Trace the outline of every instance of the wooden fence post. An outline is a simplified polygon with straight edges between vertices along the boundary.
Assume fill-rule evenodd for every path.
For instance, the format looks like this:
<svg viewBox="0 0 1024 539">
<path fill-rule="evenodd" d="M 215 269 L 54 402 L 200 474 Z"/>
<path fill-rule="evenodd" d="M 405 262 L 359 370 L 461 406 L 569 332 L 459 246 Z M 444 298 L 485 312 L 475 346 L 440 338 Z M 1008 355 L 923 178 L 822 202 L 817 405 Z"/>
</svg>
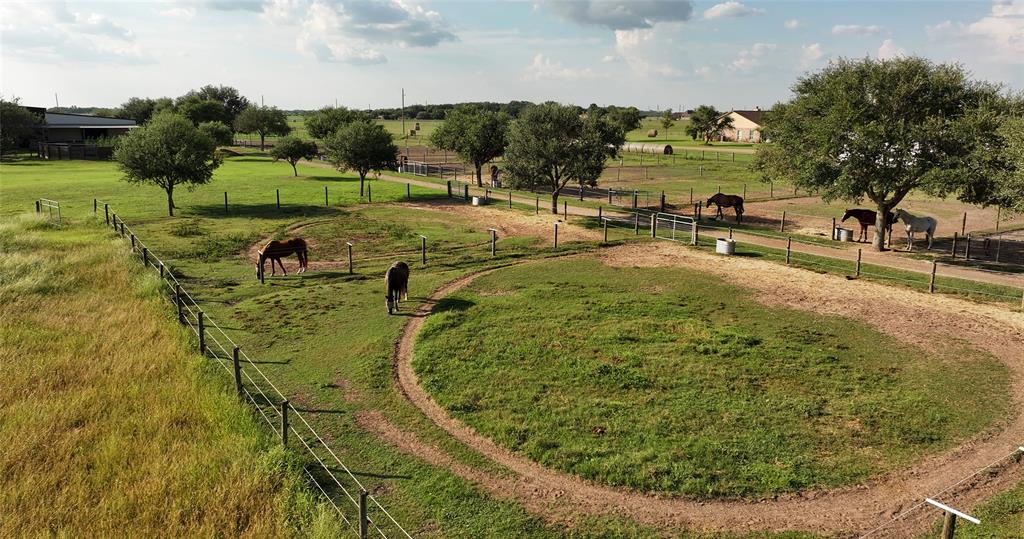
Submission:
<svg viewBox="0 0 1024 539">
<path fill-rule="evenodd" d="M 447 194 L 448 198 L 452 198 L 451 180 L 448 180 L 447 183 Z"/>
<path fill-rule="evenodd" d="M 607 192 L 608 198 L 608 203 L 609 205 L 613 205 L 613 199 L 612 201 L 613 194 L 613 190 L 609 188 Z"/>
<path fill-rule="evenodd" d="M 243 398 L 243 390 L 241 377 L 239 356 L 240 352 L 239 347 L 235 346 L 232 353 L 233 370 L 236 389 L 239 398 Z"/>
<path fill-rule="evenodd" d="M 558 245 L 558 224 L 556 221 L 554 224 L 554 248 L 557 249 Z"/>
<path fill-rule="evenodd" d="M 426 252 L 427 237 L 420 234 L 421 240 L 421 254 L 422 264 L 426 266 L 427 260 L 427 250 Z"/>
<path fill-rule="evenodd" d="M 513 206 L 513 199 L 511 190 L 508 194 L 508 200 L 510 210 Z"/>
<path fill-rule="evenodd" d="M 568 216 L 567 211 L 567 201 L 563 201 L 563 218 L 566 219 L 567 219 Z"/>
<path fill-rule="evenodd" d="M 747 195 L 747 185 L 745 182 L 743 185 L 742 197 L 745 199 Z"/>
<path fill-rule="evenodd" d="M 954 539 L 955 535 L 956 523 L 957 518 L 955 514 L 946 511 L 944 519 L 941 539 Z"/>
<path fill-rule="evenodd" d="M 963 217 L 961 230 L 960 235 L 963 236 L 966 234 L 966 226 L 967 212 L 964 212 Z"/>
<path fill-rule="evenodd" d="M 832 219 L 831 235 L 830 233 L 832 241 L 838 240 L 836 226 L 836 219 L 834 216 Z"/>
<path fill-rule="evenodd" d="M 935 289 L 935 285 L 937 265 L 936 261 L 932 261 L 932 266 L 930 274 L 929 289 L 929 293 L 934 293 Z"/>
<path fill-rule="evenodd" d="M 862 258 L 862 249 L 858 248 L 857 260 L 856 265 L 856 270 L 855 277 L 859 277 L 861 272 Z"/>
<path fill-rule="evenodd" d="M 599 204 L 599 216 L 598 214 L 599 220 L 601 220 L 603 219 L 603 206 L 600 206 Z"/>
<path fill-rule="evenodd" d="M 97 199 L 94 198 L 93 201 L 93 211 L 94 215 L 96 215 L 98 211 L 98 203 Z"/>
<path fill-rule="evenodd" d="M 690 204 L 693 204 L 693 189 L 691 186 L 689 189 L 689 200 Z"/>
<path fill-rule="evenodd" d="M 733 239 L 733 228 L 731 227 L 728 228 L 728 232 L 729 234 L 728 239 Z"/>
<path fill-rule="evenodd" d="M 159 265 L 159 274 L 161 279 L 163 279 L 165 275 L 165 266 L 163 262 L 161 261 Z"/>
<path fill-rule="evenodd" d="M 607 243 L 608 241 L 608 223 L 607 219 L 601 219 L 603 226 L 603 230 L 604 242 Z"/>
<path fill-rule="evenodd" d="M 352 275 L 354 271 L 353 266 L 353 259 L 352 254 L 353 248 L 353 244 L 349 242 L 346 242 L 348 253 L 348 273 Z"/>
<path fill-rule="evenodd" d="M 493 229 L 489 229 L 491 233 L 491 257 L 495 256 L 496 252 L 496 229 L 491 228 Z"/>
<path fill-rule="evenodd" d="M 131 246 L 131 251 L 134 253 L 136 249 L 136 239 L 134 234 L 130 234 Z"/>
<path fill-rule="evenodd" d="M 369 203 L 372 203 L 372 185 L 367 184 L 366 188 L 367 192 L 367 198 Z"/>
<path fill-rule="evenodd" d="M 469 188 L 468 184 L 464 186 L 464 199 L 465 201 L 469 201 L 470 197 L 469 196 Z"/>
<path fill-rule="evenodd" d="M 638 200 L 638 193 L 635 189 L 633 192 L 632 201 L 632 208 L 635 209 L 637 208 Z"/>
<path fill-rule="evenodd" d="M 142 247 L 142 259 L 144 266 L 144 267 L 148 267 L 149 263 L 148 250 L 148 248 L 144 247 Z"/>
<path fill-rule="evenodd" d="M 109 207 L 108 203 L 104 203 L 105 219 L 107 225 L 111 224 L 110 223 L 110 220 Z"/>
<path fill-rule="evenodd" d="M 699 226 L 698 222 L 695 219 L 692 223 L 691 240 L 691 246 L 698 246 Z"/>
<path fill-rule="evenodd" d="M 175 283 L 175 301 L 179 323 L 184 323 L 185 321 L 183 311 L 183 301 L 181 293 L 181 289 L 180 284 Z"/>
<path fill-rule="evenodd" d="M 660 203 L 660 211 L 663 212 L 665 211 L 666 202 L 666 198 L 665 193 L 664 191 L 661 192 Z"/>
<path fill-rule="evenodd" d="M 40 200 L 36 200 L 35 203 L 35 212 L 38 213 L 36 214 L 41 213 L 41 204 Z"/>
<path fill-rule="evenodd" d="M 966 239 L 965 255 L 965 259 L 970 260 L 971 248 L 971 234 L 967 234 Z"/>
<path fill-rule="evenodd" d="M 951 254 L 951 256 L 954 260 L 956 257 L 956 251 L 958 236 L 957 237 L 957 232 L 954 232 L 954 235 L 952 243 Z"/>
<path fill-rule="evenodd" d="M 785 223 L 786 219 L 786 211 L 783 211 L 782 215 L 782 219 L 780 225 L 780 232 L 784 232 Z"/>
<path fill-rule="evenodd" d="M 539 215 L 539 196 L 538 196 L 536 197 L 535 198 L 535 215 Z"/>
<path fill-rule="evenodd" d="M 788 264 L 790 263 L 791 253 L 791 237 L 787 237 L 786 259 L 786 263 Z"/>
<path fill-rule="evenodd" d="M 368 535 L 369 522 L 367 514 L 368 506 L 367 499 L 368 493 L 364 490 L 359 491 L 359 510 L 358 527 L 359 539 L 367 539 Z"/>
<path fill-rule="evenodd" d="M 287 447 L 288 443 L 288 438 L 289 420 L 288 416 L 289 406 L 289 401 L 286 399 L 280 403 L 281 421 L 281 429 L 280 434 L 283 446 Z"/>
<path fill-rule="evenodd" d="M 205 345 L 205 316 L 203 311 L 199 310 L 197 314 L 198 328 L 199 349 L 199 353 L 205 355 L 206 346 Z"/>
<path fill-rule="evenodd" d="M 276 189 L 276 201 L 277 209 L 279 210 L 281 206 L 280 201 L 280 194 L 279 189 Z"/>
<path fill-rule="evenodd" d="M 634 227 L 635 235 L 639 234 L 638 229 L 639 231 L 639 212 L 635 212 L 635 220 Z"/>
<path fill-rule="evenodd" d="M 773 198 L 774 197 L 773 190 L 773 182 L 769 182 L 770 190 L 769 198 Z"/>
<path fill-rule="evenodd" d="M 410 183 L 407 183 L 407 200 L 410 200 L 411 202 L 411 187 Z"/>
</svg>

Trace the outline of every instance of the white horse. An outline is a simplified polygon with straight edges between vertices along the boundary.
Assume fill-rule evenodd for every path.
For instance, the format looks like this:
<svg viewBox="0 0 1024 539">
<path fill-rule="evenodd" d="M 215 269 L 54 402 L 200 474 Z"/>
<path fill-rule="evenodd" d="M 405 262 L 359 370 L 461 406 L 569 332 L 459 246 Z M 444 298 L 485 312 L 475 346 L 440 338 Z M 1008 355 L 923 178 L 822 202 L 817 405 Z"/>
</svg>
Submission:
<svg viewBox="0 0 1024 539">
<path fill-rule="evenodd" d="M 894 222 L 903 221 L 907 233 L 908 251 L 913 251 L 913 241 L 915 232 L 925 232 L 928 243 L 927 249 L 930 250 L 932 247 L 933 238 L 937 225 L 936 219 L 927 216 L 917 217 L 902 209 L 898 209 L 894 211 Z"/>
</svg>

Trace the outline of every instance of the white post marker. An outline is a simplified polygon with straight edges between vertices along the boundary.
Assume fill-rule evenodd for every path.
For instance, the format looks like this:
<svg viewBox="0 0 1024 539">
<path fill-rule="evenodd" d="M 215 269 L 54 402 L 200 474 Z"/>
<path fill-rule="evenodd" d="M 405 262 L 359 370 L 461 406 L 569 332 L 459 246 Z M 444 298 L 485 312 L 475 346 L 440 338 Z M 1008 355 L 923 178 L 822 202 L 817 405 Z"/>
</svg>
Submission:
<svg viewBox="0 0 1024 539">
<path fill-rule="evenodd" d="M 980 520 L 972 516 L 955 509 L 930 498 L 926 498 L 925 502 L 934 506 L 946 512 L 968 521 L 974 524 L 980 524 Z"/>
</svg>

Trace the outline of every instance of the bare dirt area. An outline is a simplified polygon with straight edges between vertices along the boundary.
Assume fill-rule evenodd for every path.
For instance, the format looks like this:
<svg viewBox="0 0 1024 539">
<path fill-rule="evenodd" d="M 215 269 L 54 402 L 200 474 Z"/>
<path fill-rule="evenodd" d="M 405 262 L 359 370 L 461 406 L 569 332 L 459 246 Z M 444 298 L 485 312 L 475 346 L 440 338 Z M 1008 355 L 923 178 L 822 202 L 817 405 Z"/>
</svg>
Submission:
<svg viewBox="0 0 1024 539">
<path fill-rule="evenodd" d="M 595 484 L 547 468 L 507 450 L 447 414 L 420 385 L 411 365 L 416 338 L 433 303 L 487 273 L 483 272 L 459 278 L 433 293 L 404 328 L 394 352 L 395 379 L 402 393 L 430 419 L 455 438 L 513 473 L 499 476 L 460 465 L 442 451 L 395 426 L 379 415 L 365 414 L 359 417 L 362 426 L 400 449 L 476 483 L 499 498 L 512 499 L 546 519 L 571 525 L 583 515 L 619 515 L 670 533 L 683 529 L 702 531 L 769 531 L 806 530 L 839 537 L 856 536 L 883 524 L 920 503 L 924 497 L 942 492 L 942 500 L 967 508 L 995 492 L 1008 488 L 1024 477 L 1024 469 L 1019 460 L 1007 459 L 991 472 L 958 484 L 962 479 L 1011 453 L 1020 443 L 1020 433 L 1024 431 L 1024 415 L 1008 418 L 999 431 L 980 435 L 943 454 L 925 458 L 911 468 L 888 474 L 857 486 L 807 492 L 754 501 L 740 500 L 703 502 L 634 492 Z M 617 266 L 684 266 L 700 269 L 753 289 L 757 301 L 862 320 L 896 338 L 930 349 L 947 342 L 951 334 L 1007 363 L 1013 373 L 1014 410 L 1024 404 L 1024 316 L 1000 308 L 845 279 L 754 260 L 740 259 L 729 260 L 665 243 L 622 246 L 598 255 L 606 264 Z M 925 526 L 939 516 L 932 511 L 918 509 L 884 528 L 880 536 L 905 536 Z"/>
</svg>

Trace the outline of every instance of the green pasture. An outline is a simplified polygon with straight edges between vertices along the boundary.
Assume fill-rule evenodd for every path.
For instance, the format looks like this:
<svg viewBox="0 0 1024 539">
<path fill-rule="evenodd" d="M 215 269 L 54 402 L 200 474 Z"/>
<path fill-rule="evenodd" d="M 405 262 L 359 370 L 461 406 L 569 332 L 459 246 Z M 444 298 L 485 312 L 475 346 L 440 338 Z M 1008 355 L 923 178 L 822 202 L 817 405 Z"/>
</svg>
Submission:
<svg viewBox="0 0 1024 539">
<path fill-rule="evenodd" d="M 675 150 L 676 146 L 697 149 L 746 149 L 757 148 L 756 144 L 741 142 L 714 142 L 706 145 L 702 140 L 693 140 L 691 136 L 687 134 L 685 130 L 690 120 L 674 120 L 674 125 L 666 131 L 661 125 L 661 116 L 657 117 L 647 117 L 642 119 L 641 127 L 627 133 L 626 140 L 632 142 L 648 142 L 656 144 L 671 144 Z M 658 133 L 657 137 L 648 137 L 647 134 L 650 129 L 656 129 Z"/>
<path fill-rule="evenodd" d="M 956 537 L 965 539 L 1024 538 L 1024 482 L 1016 485 L 1013 489 L 995 496 L 968 512 L 982 521 L 980 525 L 976 525 L 960 520 L 956 530 Z M 918 536 L 922 539 L 938 536 L 941 530 L 941 524 L 937 522 L 928 533 Z"/>
<path fill-rule="evenodd" d="M 498 271 L 440 302 L 422 332 L 415 365 L 425 387 L 451 413 L 504 446 L 541 463 L 600 483 L 699 498 L 762 496 L 814 488 L 854 484 L 950 446 L 993 425 L 1006 410 L 1007 368 L 986 354 L 954 344 L 941 358 L 902 344 L 852 320 L 763 306 L 749 300 L 750 292 L 691 269 L 609 268 L 598 262 L 578 259 L 533 264 Z M 970 385 L 955 397 L 946 390 L 953 383 Z M 979 375 L 967 382 L 955 372 L 967 368 Z"/>
</svg>

